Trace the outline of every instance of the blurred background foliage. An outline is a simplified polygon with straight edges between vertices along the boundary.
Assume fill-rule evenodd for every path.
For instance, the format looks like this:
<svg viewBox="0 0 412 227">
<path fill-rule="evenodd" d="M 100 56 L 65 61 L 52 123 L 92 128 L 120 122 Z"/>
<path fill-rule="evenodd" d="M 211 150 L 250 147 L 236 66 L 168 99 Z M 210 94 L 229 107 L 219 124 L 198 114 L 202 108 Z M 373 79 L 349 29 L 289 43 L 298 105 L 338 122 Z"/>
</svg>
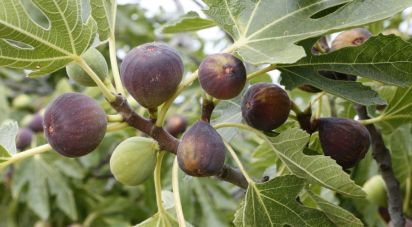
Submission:
<svg viewBox="0 0 412 227">
<path fill-rule="evenodd" d="M 117 145 L 126 138 L 141 134 L 137 131 L 129 128 L 123 131 L 108 133 L 103 142 L 96 151 L 82 158 L 70 159 L 62 157 L 52 152 L 23 161 L 0 173 L 0 226 L 85 226 L 128 226 L 139 223 L 157 212 L 153 179 L 148 180 L 145 184 L 135 187 L 124 186 L 114 180 L 110 173 L 108 163 L 111 153 Z M 177 4 L 175 13 L 160 9 L 147 15 L 147 9 L 141 8 L 139 3 L 119 5 L 116 30 L 118 54 L 119 60 L 133 47 L 146 42 L 159 41 L 168 43 L 177 49 L 183 58 L 187 75 L 194 71 L 206 54 L 225 46 L 231 42 L 229 38 L 214 28 L 206 32 L 215 33 L 219 38 L 206 38 L 202 36 L 204 32 L 167 35 L 160 33 L 161 26 L 185 13 L 179 6 L 179 1 L 173 1 Z M 69 80 L 64 69 L 47 76 L 33 79 L 27 77 L 24 71 L 5 68 L 0 68 L 0 122 L 10 119 L 18 121 L 21 128 L 26 126 L 35 113 L 42 111 L 52 99 L 66 92 L 82 92 L 100 101 L 108 112 L 112 112 L 108 103 L 104 102 L 97 88 L 83 88 Z M 245 192 L 227 183 L 211 178 L 193 178 L 180 174 L 181 178 L 180 185 L 183 209 L 186 219 L 195 226 L 232 226 L 234 214 Z M 272 177 L 285 170 L 281 163 L 265 144 L 253 134 L 237 131 L 221 132 L 230 136 L 231 143 L 252 176 L 259 180 L 266 176 Z M 384 226 L 385 209 L 364 201 L 347 199 L 320 187 L 316 190 L 326 199 L 342 206 L 352 212 L 369 226 Z M 396 168 L 398 166 L 407 166 L 412 158 L 411 125 L 406 125 L 396 131 L 384 135 L 386 140 L 398 140 L 391 147 L 392 153 L 400 150 L 408 157 L 393 155 L 395 170 L 404 190 L 410 183 L 412 173 L 410 167 Z M 179 97 L 169 113 L 185 115 L 191 124 L 199 118 L 201 90 L 196 82 Z M 370 25 L 370 30 L 376 34 L 380 32 L 396 34 L 409 40 L 410 10 L 388 20 Z M 351 103 L 340 98 L 324 96 L 321 116 L 334 116 L 354 118 L 355 114 Z M 350 174 L 357 184 L 362 185 L 371 177 L 379 173 L 370 151 L 367 156 Z M 238 110 L 240 99 L 229 102 L 221 102 L 214 115 L 214 121 L 221 122 L 227 117 L 240 117 Z M 171 167 L 174 156 L 168 154 L 163 166 L 162 180 L 164 199 L 166 204 L 171 196 Z M 296 89 L 288 93 L 303 109 L 316 96 Z M 35 20 L 41 22 L 45 18 L 27 1 L 23 1 Z M 384 98 L 389 99 L 391 93 L 390 88 L 371 82 Z M 257 78 L 251 82 L 270 81 L 277 83 L 277 72 Z M 32 142 L 31 147 L 46 143 L 43 136 L 40 132 Z M 319 145 L 313 137 L 310 148 L 312 152 L 321 153 Z M 108 60 L 108 45 L 95 43 Z M 133 108 L 145 115 L 144 110 L 133 101 Z M 297 123 L 291 119 L 285 126 Z M 249 73 L 255 70 L 252 66 L 248 66 Z M 409 209 L 408 217 L 412 218 L 412 209 Z M 230 105 L 234 105 L 232 113 Z M 228 159 L 229 164 L 235 165 Z"/>
</svg>

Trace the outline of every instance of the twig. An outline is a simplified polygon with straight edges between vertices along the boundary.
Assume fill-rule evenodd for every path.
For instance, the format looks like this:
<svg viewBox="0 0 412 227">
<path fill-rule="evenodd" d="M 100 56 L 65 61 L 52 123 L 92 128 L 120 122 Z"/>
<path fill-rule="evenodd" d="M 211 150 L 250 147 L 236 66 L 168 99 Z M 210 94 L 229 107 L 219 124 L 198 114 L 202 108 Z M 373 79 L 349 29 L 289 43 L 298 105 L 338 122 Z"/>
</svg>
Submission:
<svg viewBox="0 0 412 227">
<path fill-rule="evenodd" d="M 158 141 L 160 149 L 167 151 L 171 153 L 176 154 L 178 146 L 180 141 L 171 135 L 165 130 L 161 127 L 157 127 L 154 122 L 151 121 L 142 117 L 133 111 L 129 105 L 124 97 L 120 95 L 116 95 L 116 99 L 110 103 L 114 109 L 118 111 L 118 113 L 122 115 L 125 122 L 126 122 L 131 126 L 147 134 L 157 141 Z M 247 188 L 247 182 L 245 178 L 241 172 L 227 165 L 225 165 L 220 173 L 215 176 L 220 179 L 234 184 L 238 186 L 243 188 Z"/>
<path fill-rule="evenodd" d="M 387 190 L 388 196 L 388 210 L 394 227 L 405 227 L 405 219 L 403 215 L 403 205 L 402 196 L 399 183 L 395 176 L 392 168 L 391 157 L 390 153 L 384 142 L 380 131 L 376 128 L 374 124 L 365 125 L 370 134 L 372 146 L 372 154 L 379 166 L 381 174 L 385 182 Z M 361 105 L 355 104 L 355 108 L 360 119 L 365 120 L 370 119 L 367 112 L 367 108 Z"/>
</svg>

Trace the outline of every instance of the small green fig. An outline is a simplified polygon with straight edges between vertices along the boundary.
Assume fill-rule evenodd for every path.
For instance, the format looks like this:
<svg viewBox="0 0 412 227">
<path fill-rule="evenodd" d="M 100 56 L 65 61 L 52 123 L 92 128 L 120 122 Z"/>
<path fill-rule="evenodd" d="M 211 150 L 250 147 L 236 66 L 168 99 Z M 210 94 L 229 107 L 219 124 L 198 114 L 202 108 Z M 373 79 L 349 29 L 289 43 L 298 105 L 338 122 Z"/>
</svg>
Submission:
<svg viewBox="0 0 412 227">
<path fill-rule="evenodd" d="M 381 175 L 376 175 L 367 180 L 362 188 L 367 194 L 367 200 L 372 203 L 379 206 L 380 207 L 387 207 L 387 195 L 386 186 L 384 181 Z"/>
<path fill-rule="evenodd" d="M 361 28 L 355 28 L 350 30 L 344 31 L 337 36 L 333 41 L 332 44 L 331 51 L 335 51 L 340 49 L 343 48 L 351 46 L 357 46 L 362 44 L 369 39 L 372 35 L 367 29 Z"/>
<path fill-rule="evenodd" d="M 215 175 L 221 171 L 223 167 L 225 159 L 225 151 L 226 151 L 224 143 L 222 139 L 215 129 L 208 123 L 202 120 L 199 120 L 185 133 L 178 147 L 177 154 L 178 163 L 181 169 L 187 174 L 193 176 L 202 177 Z"/>
<path fill-rule="evenodd" d="M 20 150 L 23 150 L 29 147 L 30 147 L 32 140 L 33 136 L 33 132 L 29 129 L 25 128 L 20 128 L 16 137 L 16 148 Z"/>
<path fill-rule="evenodd" d="M 83 53 L 82 57 L 85 61 L 101 80 L 104 80 L 108 73 L 108 66 L 106 61 L 104 57 L 96 48 L 91 48 L 84 53 Z M 66 66 L 66 71 L 69 77 L 77 83 L 84 86 L 90 87 L 97 86 L 93 79 L 89 76 L 87 72 L 82 69 L 77 63 L 73 62 Z"/>
<path fill-rule="evenodd" d="M 121 76 L 124 86 L 137 102 L 148 109 L 154 109 L 171 97 L 175 92 L 182 79 L 184 69 L 182 60 L 177 52 L 172 48 L 164 44 L 158 43 L 147 43 L 132 49 L 125 57 L 121 65 Z"/>
<path fill-rule="evenodd" d="M 176 137 L 178 136 L 186 130 L 188 123 L 186 117 L 185 117 L 181 115 L 173 115 L 167 119 L 166 126 L 166 131 L 168 131 L 172 136 Z"/>
<path fill-rule="evenodd" d="M 150 138 L 138 137 L 131 137 L 120 143 L 115 149 L 110 159 L 110 169 L 116 180 L 125 185 L 131 186 L 135 186 L 141 184 L 146 180 L 152 175 L 155 168 L 156 162 L 156 154 L 159 149 L 158 143 L 154 140 Z"/>
<path fill-rule="evenodd" d="M 199 81 L 202 87 L 206 92 L 206 93 L 215 98 L 224 100 L 233 98 L 239 95 L 245 85 L 246 81 L 246 70 L 244 65 L 242 61 L 230 54 L 226 53 L 221 53 L 208 56 L 207 58 L 203 60 L 199 67 Z"/>
<path fill-rule="evenodd" d="M 291 106 L 291 102 L 287 93 L 282 88 L 277 85 L 268 83 L 257 83 L 250 87 L 243 98 L 241 106 L 242 114 L 243 118 L 247 124 L 257 129 L 265 131 L 270 131 L 277 128 L 283 124 L 288 118 L 290 112 Z"/>
<path fill-rule="evenodd" d="M 33 101 L 29 95 L 24 94 L 20 94 L 14 98 L 12 102 L 12 106 L 17 109 L 28 109 L 32 108 Z"/>
<path fill-rule="evenodd" d="M 45 136 L 52 148 L 63 156 L 72 157 L 79 157 L 87 154 L 96 149 L 102 140 L 106 132 L 107 122 L 107 116 L 103 110 L 96 101 L 89 97 L 78 93 L 67 93 L 60 96 L 51 103 L 47 108 L 44 115 L 44 130 Z"/>
<path fill-rule="evenodd" d="M 370 144 L 370 136 L 367 128 L 355 120 L 340 118 L 320 118 L 315 121 L 315 124 L 319 131 L 319 137 L 322 149 L 326 155 L 332 158 L 345 169 L 353 167 L 359 161 L 363 159 L 369 148 Z"/>
</svg>

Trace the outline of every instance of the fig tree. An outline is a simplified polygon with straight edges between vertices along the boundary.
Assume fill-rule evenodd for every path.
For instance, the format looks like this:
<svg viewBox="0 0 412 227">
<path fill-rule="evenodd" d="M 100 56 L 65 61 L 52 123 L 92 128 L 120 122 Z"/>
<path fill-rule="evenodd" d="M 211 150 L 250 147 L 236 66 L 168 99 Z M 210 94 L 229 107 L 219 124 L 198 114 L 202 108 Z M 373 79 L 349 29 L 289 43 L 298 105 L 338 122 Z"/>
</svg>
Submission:
<svg viewBox="0 0 412 227">
<path fill-rule="evenodd" d="M 357 162 L 363 159 L 369 148 L 370 144 L 370 136 L 367 128 L 355 120 L 340 118 L 321 118 L 314 121 L 319 131 L 319 137 L 321 145 L 325 155 L 329 156 L 345 169 L 353 167 Z"/>
<path fill-rule="evenodd" d="M 245 85 L 246 81 L 246 70 L 244 65 L 242 61 L 230 54 L 226 53 L 221 53 L 208 56 L 199 66 L 199 81 L 203 89 L 211 96 L 218 99 L 230 99 L 235 97 L 239 95 Z"/>
<path fill-rule="evenodd" d="M 41 114 L 40 113 L 36 113 L 31 120 L 28 126 L 32 131 L 36 133 L 43 132 L 43 118 Z"/>
<path fill-rule="evenodd" d="M 100 143 L 105 135 L 107 124 L 107 116 L 103 110 L 96 101 L 89 97 L 78 93 L 67 93 L 55 99 L 47 108 L 44 115 L 44 132 L 47 139 L 52 148 L 63 156 L 72 157 L 77 157 L 85 155 L 94 150 Z"/>
<path fill-rule="evenodd" d="M 265 131 L 270 131 L 277 128 L 283 124 L 288 118 L 290 112 L 291 106 L 291 102 L 287 93 L 282 88 L 277 85 L 268 83 L 257 83 L 250 87 L 243 98 L 241 106 L 242 114 L 243 118 L 247 124 L 257 129 Z"/>
<path fill-rule="evenodd" d="M 159 149 L 158 145 L 156 141 L 150 138 L 138 137 L 132 137 L 127 139 L 118 145 L 115 149 L 110 159 L 110 169 L 116 180 L 125 185 L 134 186 L 143 183 L 148 177 L 152 175 L 155 168 L 156 162 L 156 154 Z"/>
<path fill-rule="evenodd" d="M 108 68 L 107 63 L 104 57 L 96 48 L 91 48 L 84 53 L 83 53 L 82 57 L 85 61 L 101 80 L 104 80 L 108 73 Z M 87 72 L 82 69 L 77 63 L 73 62 L 66 66 L 66 71 L 69 77 L 77 83 L 84 86 L 90 87 L 97 86 L 93 79 L 89 76 Z"/>
<path fill-rule="evenodd" d="M 154 109 L 168 99 L 173 95 L 182 79 L 184 67 L 181 59 L 178 53 L 173 49 L 165 44 L 157 43 L 147 43 L 132 49 L 126 56 L 121 65 L 121 76 L 124 86 L 137 102 L 149 109 Z"/>
<path fill-rule="evenodd" d="M 16 138 L 16 148 L 20 150 L 23 150 L 29 147 L 30 147 L 32 140 L 33 136 L 33 132 L 30 129 L 26 128 L 20 128 L 18 132 Z"/>
<path fill-rule="evenodd" d="M 225 159 L 225 151 L 226 151 L 224 143 L 222 139 L 215 129 L 208 123 L 202 120 L 199 120 L 185 133 L 178 147 L 177 154 L 178 163 L 181 169 L 187 174 L 193 176 L 202 177 L 216 175 L 223 167 Z"/>
<path fill-rule="evenodd" d="M 179 136 L 182 133 L 186 130 L 187 126 L 188 123 L 186 118 L 184 116 L 180 115 L 173 115 L 167 119 L 166 125 L 166 129 L 169 133 L 175 137 Z"/>
</svg>

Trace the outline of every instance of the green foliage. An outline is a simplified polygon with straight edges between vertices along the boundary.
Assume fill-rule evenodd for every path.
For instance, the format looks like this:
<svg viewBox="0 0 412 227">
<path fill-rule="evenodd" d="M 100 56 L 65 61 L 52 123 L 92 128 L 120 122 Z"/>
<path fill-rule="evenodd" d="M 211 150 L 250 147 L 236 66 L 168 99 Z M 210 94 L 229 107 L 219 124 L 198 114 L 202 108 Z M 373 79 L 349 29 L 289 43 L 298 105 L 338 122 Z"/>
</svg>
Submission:
<svg viewBox="0 0 412 227">
<path fill-rule="evenodd" d="M 165 33 L 172 33 L 187 32 L 200 30 L 216 26 L 213 20 L 200 18 L 198 14 L 195 12 L 188 12 L 188 13 L 179 18 L 180 19 L 172 23 L 167 24 L 162 28 L 162 32 Z"/>
</svg>

